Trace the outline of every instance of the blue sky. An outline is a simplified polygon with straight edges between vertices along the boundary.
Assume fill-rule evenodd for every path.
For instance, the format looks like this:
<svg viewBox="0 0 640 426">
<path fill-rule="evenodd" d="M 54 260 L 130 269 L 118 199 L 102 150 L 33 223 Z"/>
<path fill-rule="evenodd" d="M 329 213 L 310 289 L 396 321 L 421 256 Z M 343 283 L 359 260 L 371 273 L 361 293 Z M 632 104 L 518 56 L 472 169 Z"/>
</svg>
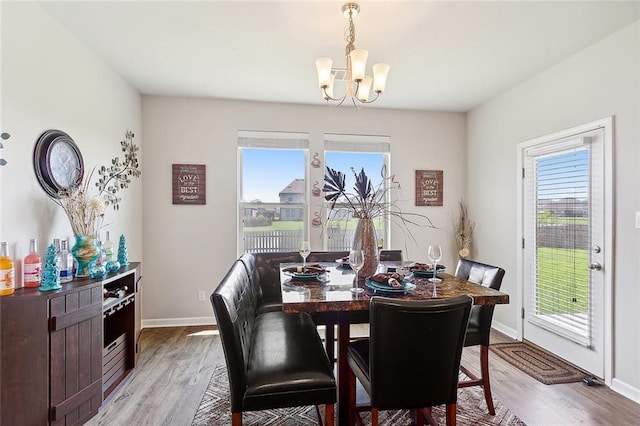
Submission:
<svg viewBox="0 0 640 426">
<path fill-rule="evenodd" d="M 537 160 L 537 172 L 538 186 L 537 190 L 539 199 L 548 199 L 569 197 L 570 198 L 587 198 L 589 193 L 589 149 L 580 149 L 572 152 L 560 154 L 542 158 Z"/>
<path fill-rule="evenodd" d="M 243 196 L 244 202 L 259 199 L 264 202 L 279 202 L 278 193 L 296 178 L 305 178 L 304 150 L 242 149 Z M 380 182 L 380 172 L 383 162 L 383 154 L 333 152 L 326 152 L 326 162 L 329 166 L 346 174 L 348 189 L 354 185 L 350 167 L 354 167 L 359 172 L 362 167 L 372 180 L 374 185 Z M 325 161 L 323 160 L 323 171 Z"/>
</svg>

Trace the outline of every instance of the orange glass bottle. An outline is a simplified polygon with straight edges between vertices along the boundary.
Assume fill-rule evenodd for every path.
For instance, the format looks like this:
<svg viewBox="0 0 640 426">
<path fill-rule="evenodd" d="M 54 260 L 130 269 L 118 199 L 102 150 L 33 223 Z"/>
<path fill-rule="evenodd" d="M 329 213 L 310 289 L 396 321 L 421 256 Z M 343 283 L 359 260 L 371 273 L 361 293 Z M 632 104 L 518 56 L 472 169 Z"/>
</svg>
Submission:
<svg viewBox="0 0 640 426">
<path fill-rule="evenodd" d="M 41 283 L 42 269 L 41 258 L 37 251 L 37 240 L 31 238 L 29 252 L 23 261 L 24 275 L 24 287 L 39 287 Z"/>
<path fill-rule="evenodd" d="M 9 258 L 8 251 L 8 246 L 6 242 L 0 242 L 0 296 L 13 294 L 15 289 L 15 275 L 14 262 Z"/>
</svg>

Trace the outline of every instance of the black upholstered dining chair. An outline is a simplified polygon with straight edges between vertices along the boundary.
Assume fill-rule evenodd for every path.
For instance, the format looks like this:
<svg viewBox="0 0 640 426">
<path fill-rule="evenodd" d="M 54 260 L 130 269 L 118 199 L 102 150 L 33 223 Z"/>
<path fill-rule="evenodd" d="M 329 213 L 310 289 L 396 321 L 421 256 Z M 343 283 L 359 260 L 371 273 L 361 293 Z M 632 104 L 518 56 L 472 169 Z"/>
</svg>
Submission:
<svg viewBox="0 0 640 426">
<path fill-rule="evenodd" d="M 378 411 L 392 409 L 416 409 L 417 424 L 422 425 L 426 417 L 432 425 L 431 407 L 446 404 L 447 425 L 455 425 L 456 419 L 458 374 L 465 332 L 473 300 L 468 296 L 460 296 L 455 298 L 417 301 L 378 297 L 372 297 L 370 304 L 370 338 L 351 342 L 347 350 L 347 362 L 349 366 L 349 388 L 350 414 L 359 416 L 359 411 L 370 408 L 373 425 L 378 425 Z M 370 407 L 360 407 L 356 407 L 356 377 L 370 396 Z"/>
<path fill-rule="evenodd" d="M 474 306 L 471 311 L 469 322 L 464 343 L 464 347 L 480 345 L 480 378 L 473 374 L 465 367 L 461 365 L 461 370 L 471 379 L 458 382 L 458 387 L 482 386 L 484 395 L 488 410 L 491 415 L 496 415 L 491 393 L 488 361 L 491 325 L 495 305 L 484 305 L 482 306 Z M 466 259 L 460 259 L 456 267 L 455 276 L 489 287 L 499 291 L 505 272 L 502 268 Z"/>
</svg>

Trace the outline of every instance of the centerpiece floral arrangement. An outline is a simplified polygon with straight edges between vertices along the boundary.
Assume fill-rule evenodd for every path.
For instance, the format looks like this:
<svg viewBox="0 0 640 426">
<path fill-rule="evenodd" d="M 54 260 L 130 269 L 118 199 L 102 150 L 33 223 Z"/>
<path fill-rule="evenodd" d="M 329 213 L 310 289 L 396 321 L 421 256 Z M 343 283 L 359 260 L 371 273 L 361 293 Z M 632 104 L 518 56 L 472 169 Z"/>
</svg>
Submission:
<svg viewBox="0 0 640 426">
<path fill-rule="evenodd" d="M 139 149 L 133 142 L 134 133 L 127 130 L 124 138 L 121 142 L 121 149 L 124 154 L 124 158 L 117 157 L 113 158 L 109 166 L 103 166 L 97 169 L 99 177 L 95 184 L 96 190 L 92 190 L 91 182 L 95 169 L 94 167 L 81 183 L 59 193 L 57 198 L 52 199 L 64 210 L 76 239 L 76 243 L 72 249 L 72 253 L 78 262 L 77 276 L 86 276 L 89 264 L 98 256 L 99 251 L 95 245 L 95 239 L 102 224 L 105 210 L 110 204 L 114 210 L 118 210 L 121 199 L 118 195 L 119 191 L 126 189 L 131 182 L 131 178 L 140 176 L 139 162 L 137 157 Z"/>
<path fill-rule="evenodd" d="M 371 219 L 380 217 L 389 218 L 399 224 L 422 226 L 421 222 L 426 222 L 429 227 L 435 227 L 429 218 L 421 214 L 402 212 L 397 205 L 397 200 L 389 200 L 389 193 L 401 190 L 400 183 L 395 179 L 395 175 L 388 175 L 386 171 L 386 165 L 381 168 L 381 181 L 374 187 L 373 182 L 366 174 L 363 167 L 359 173 L 352 166 L 351 171 L 354 175 L 355 181 L 353 192 L 348 192 L 346 185 L 346 175 L 342 172 L 326 167 L 323 190 L 326 200 L 331 202 L 330 210 L 334 211 L 338 202 L 342 207 L 346 206 L 352 211 L 354 218 Z"/>
<path fill-rule="evenodd" d="M 381 181 L 375 186 L 362 167 L 359 173 L 352 166 L 351 171 L 354 175 L 355 181 L 352 193 L 346 188 L 346 175 L 342 172 L 326 167 L 323 190 L 326 201 L 330 202 L 329 211 L 329 221 L 335 218 L 339 209 L 348 209 L 354 218 L 359 219 L 355 234 L 353 248 L 363 250 L 365 254 L 365 264 L 361 270 L 364 275 L 369 275 L 375 272 L 378 264 L 377 240 L 375 236 L 375 230 L 372 220 L 379 218 L 387 219 L 405 229 L 407 236 L 416 241 L 409 229 L 409 225 L 435 227 L 429 218 L 421 214 L 404 212 L 397 205 L 397 199 L 392 199 L 391 192 L 398 192 L 401 188 L 400 183 L 395 179 L 395 175 L 389 175 L 384 165 L 381 170 Z"/>
</svg>

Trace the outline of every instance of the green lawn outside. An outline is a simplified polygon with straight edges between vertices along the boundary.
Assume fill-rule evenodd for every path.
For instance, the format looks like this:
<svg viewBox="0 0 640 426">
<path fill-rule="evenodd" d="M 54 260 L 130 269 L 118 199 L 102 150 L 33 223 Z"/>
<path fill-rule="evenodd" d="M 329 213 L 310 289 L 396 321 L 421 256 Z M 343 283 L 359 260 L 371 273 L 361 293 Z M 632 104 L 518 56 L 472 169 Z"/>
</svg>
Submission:
<svg viewBox="0 0 640 426">
<path fill-rule="evenodd" d="M 302 230 L 304 222 L 302 221 L 276 221 L 274 220 L 270 226 L 264 226 L 246 227 L 245 230 L 248 231 L 272 231 L 276 230 L 280 231 L 285 230 Z"/>
<path fill-rule="evenodd" d="M 584 225 L 588 225 L 588 217 L 569 217 L 557 216 L 552 213 L 546 211 L 542 211 L 538 213 L 538 224 L 565 224 Z"/>
<path fill-rule="evenodd" d="M 550 303 L 538 302 L 539 314 L 565 314 L 588 313 L 589 303 L 588 251 L 584 249 L 568 249 L 544 247 L 539 247 L 537 253 L 537 273 L 538 297 L 543 299 L 547 296 L 555 296 L 560 299 L 560 303 Z"/>
<path fill-rule="evenodd" d="M 262 231 L 285 230 L 302 230 L 304 222 L 302 221 L 278 221 L 274 220 L 270 226 L 266 226 L 246 227 L 245 230 L 250 232 L 253 231 Z M 333 226 L 340 227 L 340 229 L 344 229 L 355 230 L 358 219 L 352 218 L 348 220 L 331 221 L 328 226 Z M 376 224 L 375 223 L 376 229 L 383 229 L 383 219 L 380 218 L 375 220 Z"/>
</svg>

